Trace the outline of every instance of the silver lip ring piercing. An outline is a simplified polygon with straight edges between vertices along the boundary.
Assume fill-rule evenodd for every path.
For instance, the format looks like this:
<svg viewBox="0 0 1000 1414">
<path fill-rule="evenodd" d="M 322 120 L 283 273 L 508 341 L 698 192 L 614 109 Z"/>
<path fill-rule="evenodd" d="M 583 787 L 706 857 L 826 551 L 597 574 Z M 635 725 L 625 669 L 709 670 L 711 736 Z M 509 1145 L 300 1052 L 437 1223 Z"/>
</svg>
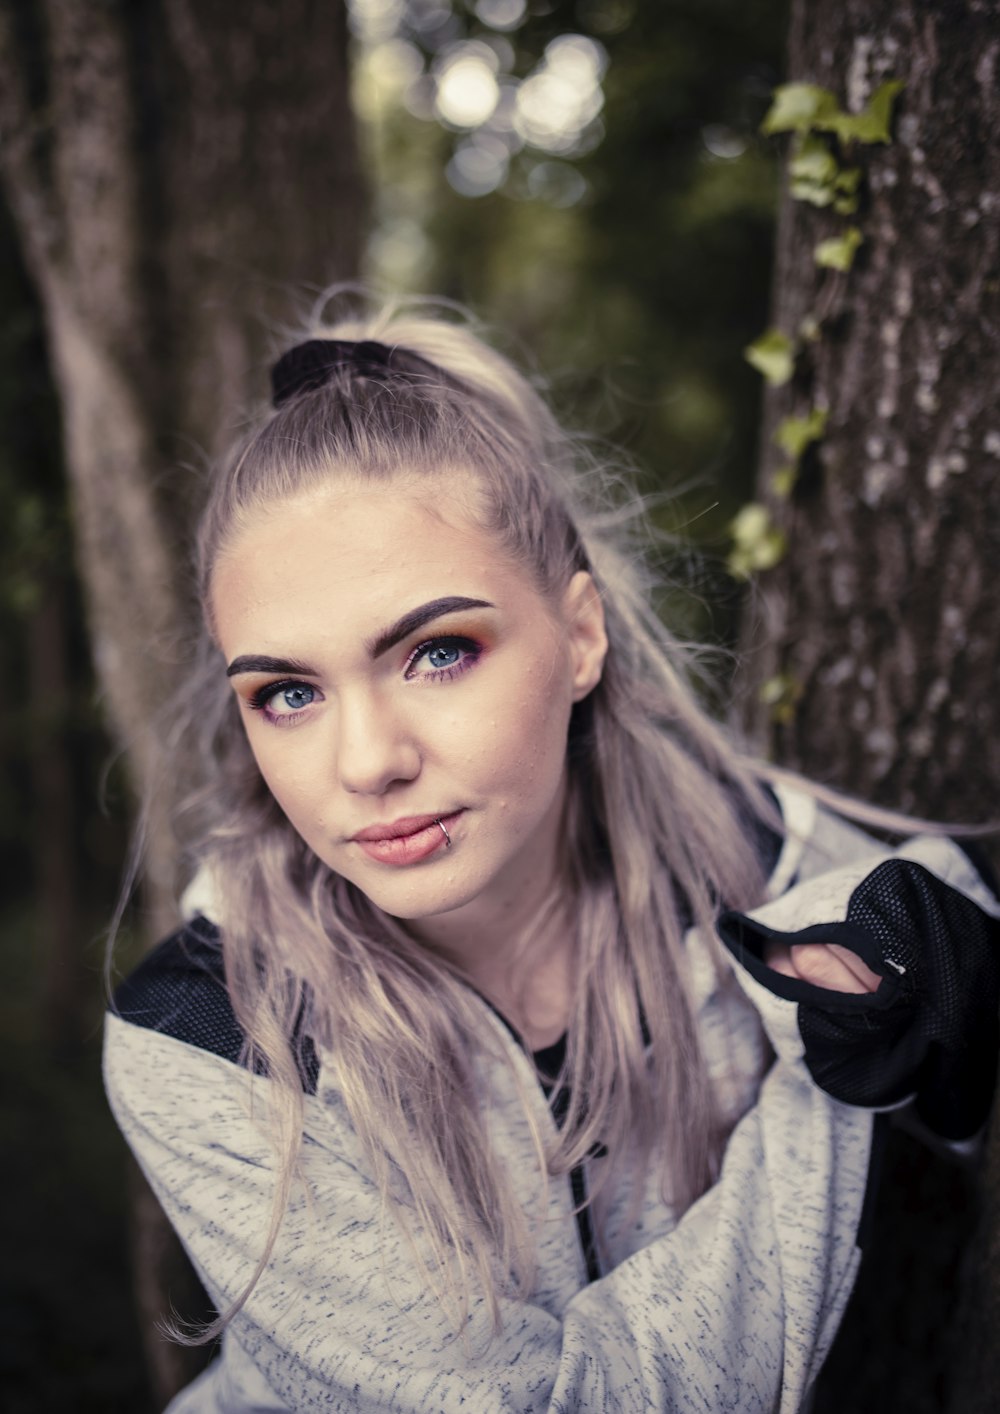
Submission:
<svg viewBox="0 0 1000 1414">
<path fill-rule="evenodd" d="M 450 835 L 442 820 L 440 819 L 436 819 L 435 823 L 439 826 L 444 836 L 446 843 L 446 847 L 450 848 L 452 843 Z"/>
</svg>

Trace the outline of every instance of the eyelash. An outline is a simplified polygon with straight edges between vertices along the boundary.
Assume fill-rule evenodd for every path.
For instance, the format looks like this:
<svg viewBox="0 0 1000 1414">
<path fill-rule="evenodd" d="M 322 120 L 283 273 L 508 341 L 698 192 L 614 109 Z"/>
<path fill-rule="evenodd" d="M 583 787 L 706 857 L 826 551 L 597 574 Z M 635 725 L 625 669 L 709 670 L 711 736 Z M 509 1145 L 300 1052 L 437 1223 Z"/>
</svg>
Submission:
<svg viewBox="0 0 1000 1414">
<path fill-rule="evenodd" d="M 451 635 L 431 638 L 418 645 L 408 657 L 403 674 L 405 679 L 429 682 L 441 682 L 453 680 L 473 668 L 482 656 L 482 645 L 467 637 Z M 270 724 L 283 728 L 295 725 L 307 714 L 307 707 L 297 712 L 278 713 L 270 710 L 269 703 L 281 693 L 297 687 L 308 687 L 318 694 L 320 689 L 296 679 L 285 679 L 279 681 L 266 683 L 254 691 L 247 700 L 250 709 L 261 714 Z M 457 648 L 465 654 L 459 661 L 446 667 L 422 673 L 414 672 L 416 665 L 436 647 Z"/>
<path fill-rule="evenodd" d="M 404 672 L 404 677 L 409 680 L 418 678 L 424 681 L 437 682 L 449 681 L 463 674 L 476 666 L 483 652 L 481 644 L 467 637 L 455 635 L 441 636 L 440 635 L 423 642 L 416 647 L 408 658 Z M 415 665 L 432 650 L 439 647 L 456 648 L 462 651 L 464 656 L 457 662 L 440 669 L 432 669 L 428 672 L 418 674 L 413 671 Z"/>
<path fill-rule="evenodd" d="M 250 709 L 261 714 L 268 723 L 283 728 L 297 725 L 299 720 L 308 714 L 305 708 L 299 712 L 278 713 L 270 710 L 269 703 L 282 692 L 301 687 L 308 687 L 319 695 L 319 690 L 312 685 L 295 679 L 288 679 L 265 684 L 253 692 L 247 700 Z"/>
</svg>

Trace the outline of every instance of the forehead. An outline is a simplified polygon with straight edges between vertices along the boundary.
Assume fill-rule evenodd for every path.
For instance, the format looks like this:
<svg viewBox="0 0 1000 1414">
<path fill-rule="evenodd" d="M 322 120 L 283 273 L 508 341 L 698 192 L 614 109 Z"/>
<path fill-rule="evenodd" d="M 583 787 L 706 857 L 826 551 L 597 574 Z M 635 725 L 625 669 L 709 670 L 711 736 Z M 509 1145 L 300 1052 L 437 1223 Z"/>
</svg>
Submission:
<svg viewBox="0 0 1000 1414">
<path fill-rule="evenodd" d="M 429 486 L 394 480 L 391 484 L 324 487 L 260 509 L 223 548 L 212 577 L 211 606 L 220 642 L 226 652 L 263 651 L 301 637 L 312 639 L 337 630 L 370 633 L 417 604 L 453 593 L 487 600 L 537 598 L 524 570 L 473 517 L 473 509 L 454 481 L 442 474 Z"/>
</svg>

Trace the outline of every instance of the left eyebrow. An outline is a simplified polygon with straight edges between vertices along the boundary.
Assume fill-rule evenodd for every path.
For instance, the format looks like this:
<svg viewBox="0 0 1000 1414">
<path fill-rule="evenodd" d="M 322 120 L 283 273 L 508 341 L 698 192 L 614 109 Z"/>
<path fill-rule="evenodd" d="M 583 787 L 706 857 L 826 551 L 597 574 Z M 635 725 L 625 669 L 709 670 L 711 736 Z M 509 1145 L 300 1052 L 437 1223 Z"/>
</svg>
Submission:
<svg viewBox="0 0 1000 1414">
<path fill-rule="evenodd" d="M 245 655 L 236 658 L 227 668 L 226 673 L 227 677 L 248 673 L 287 673 L 299 676 L 320 676 L 315 669 L 298 660 L 277 658 L 263 655 Z"/>
<path fill-rule="evenodd" d="M 376 659 L 411 634 L 437 618 L 461 610 L 496 607 L 490 602 L 461 596 L 449 596 L 430 601 L 410 611 L 374 639 L 369 641 L 367 646 L 370 657 Z"/>
</svg>

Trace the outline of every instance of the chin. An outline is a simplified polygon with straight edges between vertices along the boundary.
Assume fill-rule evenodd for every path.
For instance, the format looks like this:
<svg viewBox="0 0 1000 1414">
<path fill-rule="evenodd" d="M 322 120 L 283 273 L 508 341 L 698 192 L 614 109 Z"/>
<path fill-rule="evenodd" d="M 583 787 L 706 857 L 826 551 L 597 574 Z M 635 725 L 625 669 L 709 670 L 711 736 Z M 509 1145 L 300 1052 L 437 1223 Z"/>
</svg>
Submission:
<svg viewBox="0 0 1000 1414">
<path fill-rule="evenodd" d="M 451 913 L 473 903 L 480 897 L 482 890 L 478 887 L 455 887 L 420 890 L 415 888 L 406 892 L 406 897 L 391 899 L 387 896 L 382 900 L 370 894 L 370 900 L 384 911 L 404 922 L 420 922 Z"/>
<path fill-rule="evenodd" d="M 350 881 L 381 911 L 403 922 L 417 922 L 450 913 L 472 903 L 481 896 L 489 881 L 452 878 L 433 878 L 433 870 L 427 870 L 423 878 L 417 877 L 416 869 L 410 876 L 373 882 L 370 878 L 355 877 Z"/>
</svg>

